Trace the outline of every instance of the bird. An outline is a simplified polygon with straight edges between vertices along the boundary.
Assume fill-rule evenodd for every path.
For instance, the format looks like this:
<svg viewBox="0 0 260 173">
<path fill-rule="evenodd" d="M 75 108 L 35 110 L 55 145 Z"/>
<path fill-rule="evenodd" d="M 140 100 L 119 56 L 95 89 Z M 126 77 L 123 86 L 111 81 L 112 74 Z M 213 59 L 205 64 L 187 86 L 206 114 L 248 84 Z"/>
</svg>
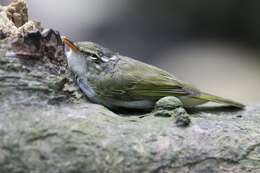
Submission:
<svg viewBox="0 0 260 173">
<path fill-rule="evenodd" d="M 162 69 L 120 54 L 93 42 L 74 42 L 63 36 L 64 45 L 67 47 L 66 56 L 68 66 L 74 75 L 76 83 L 87 98 L 92 102 L 103 105 L 111 109 L 119 109 L 123 108 L 130 109 L 153 109 L 157 101 L 165 97 L 170 96 L 177 97 L 183 104 L 183 108 L 190 108 L 209 102 L 224 104 L 242 109 L 246 106 L 241 103 L 203 92 L 192 85 L 184 82 L 178 79 L 172 74 Z"/>
</svg>

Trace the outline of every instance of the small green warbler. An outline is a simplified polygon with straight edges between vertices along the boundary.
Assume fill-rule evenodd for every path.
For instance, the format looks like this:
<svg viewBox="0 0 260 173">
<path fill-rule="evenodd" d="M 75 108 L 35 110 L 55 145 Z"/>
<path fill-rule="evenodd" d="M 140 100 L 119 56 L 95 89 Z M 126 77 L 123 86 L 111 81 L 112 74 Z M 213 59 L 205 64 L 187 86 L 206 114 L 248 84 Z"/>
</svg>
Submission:
<svg viewBox="0 0 260 173">
<path fill-rule="evenodd" d="M 187 84 L 178 79 L 171 74 L 159 68 L 119 54 L 92 42 L 81 42 L 75 43 L 64 37 L 63 41 L 70 51 L 66 52 L 68 65 L 75 76 L 78 85 L 82 91 L 92 102 L 104 105 L 113 109 L 120 108 L 149 109 L 153 108 L 156 102 L 160 99 L 167 96 L 174 96 L 181 100 L 185 108 L 186 107 L 192 107 L 203 104 L 207 102 L 213 102 L 225 104 L 240 108 L 244 108 L 244 105 L 235 101 L 216 96 L 203 92 L 189 84 Z"/>
</svg>

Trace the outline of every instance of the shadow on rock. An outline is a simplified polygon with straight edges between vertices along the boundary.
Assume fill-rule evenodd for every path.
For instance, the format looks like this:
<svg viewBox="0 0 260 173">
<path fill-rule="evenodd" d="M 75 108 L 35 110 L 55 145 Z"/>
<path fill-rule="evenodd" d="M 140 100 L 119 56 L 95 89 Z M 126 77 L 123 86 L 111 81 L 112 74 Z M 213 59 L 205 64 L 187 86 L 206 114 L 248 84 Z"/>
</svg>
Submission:
<svg viewBox="0 0 260 173">
<path fill-rule="evenodd" d="M 187 112 L 190 114 L 194 114 L 203 112 L 206 113 L 222 113 L 224 112 L 229 113 L 233 113 L 243 111 L 242 109 L 231 106 L 201 106 L 199 107 L 191 108 L 187 109 Z"/>
</svg>

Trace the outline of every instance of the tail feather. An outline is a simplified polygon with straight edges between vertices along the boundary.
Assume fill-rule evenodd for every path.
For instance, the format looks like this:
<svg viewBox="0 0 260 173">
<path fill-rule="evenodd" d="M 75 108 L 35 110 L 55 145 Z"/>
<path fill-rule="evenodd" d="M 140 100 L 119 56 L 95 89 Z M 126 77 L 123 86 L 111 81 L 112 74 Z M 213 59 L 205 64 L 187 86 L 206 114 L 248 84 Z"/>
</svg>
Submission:
<svg viewBox="0 0 260 173">
<path fill-rule="evenodd" d="M 201 93 L 199 97 L 199 98 L 209 101 L 219 103 L 221 103 L 233 106 L 239 108 L 243 109 L 246 106 L 241 103 L 228 99 L 227 99 L 217 96 L 206 93 Z"/>
</svg>

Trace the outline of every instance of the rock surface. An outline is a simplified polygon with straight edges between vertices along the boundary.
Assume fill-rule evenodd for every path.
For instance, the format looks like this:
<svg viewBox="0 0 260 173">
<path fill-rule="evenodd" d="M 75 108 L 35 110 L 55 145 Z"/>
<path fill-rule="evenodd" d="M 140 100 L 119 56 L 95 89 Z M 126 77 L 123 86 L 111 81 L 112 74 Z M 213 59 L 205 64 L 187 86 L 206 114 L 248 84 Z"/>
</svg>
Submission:
<svg viewBox="0 0 260 173">
<path fill-rule="evenodd" d="M 178 106 L 179 118 L 155 116 L 156 112 L 144 114 L 131 113 L 117 114 L 100 105 L 89 103 L 74 84 L 66 69 L 63 51 L 63 45 L 58 32 L 51 30 L 43 30 L 32 22 L 27 22 L 27 10 L 23 0 L 15 0 L 13 5 L 4 8 L 0 7 L 0 39 L 8 36 L 13 38 L 0 41 L 0 173 L 19 173 L 51 173 L 120 172 L 160 172 L 193 173 L 216 173 L 221 172 L 248 173 L 260 173 L 260 106 L 249 106 L 244 112 L 225 107 L 219 108 L 201 108 L 190 110 L 191 125 L 185 128 L 177 127 L 188 120 L 184 109 Z M 175 114 L 171 109 L 177 105 L 157 103 L 157 112 Z M 8 19 L 8 15 L 12 15 L 12 20 L 15 16 L 14 22 Z M 13 56 L 13 50 L 22 57 Z M 167 98 L 161 101 L 166 101 L 173 98 Z"/>
<path fill-rule="evenodd" d="M 227 108 L 200 108 L 190 112 L 192 123 L 188 128 L 178 128 L 173 119 L 168 117 L 158 117 L 151 113 L 141 116 L 132 116 L 118 115 L 102 106 L 90 103 L 75 94 L 77 87 L 67 84 L 67 78 L 63 78 L 61 74 L 54 70 L 41 59 L 9 57 L 5 56 L 9 49 L 8 45 L 2 40 L 0 52 L 0 172 L 39 173 L 37 172 L 51 173 L 60 172 L 67 173 L 78 172 L 152 172 L 201 173 L 234 172 L 238 173 L 250 172 L 256 173 L 260 172 L 260 107 L 252 106 L 243 111 L 238 111 Z"/>
<path fill-rule="evenodd" d="M 46 29 L 42 28 L 40 22 L 28 20 L 28 11 L 26 5 L 26 0 L 14 0 L 10 5 L 6 6 L 0 6 L 0 39 L 8 39 L 12 45 L 12 49 L 16 52 L 15 53 L 21 56 L 25 56 L 47 58 L 51 61 L 55 61 L 60 65 L 64 65 L 64 46 L 61 39 L 59 32 L 51 29 Z"/>
<path fill-rule="evenodd" d="M 23 30 L 27 28 L 28 29 L 27 27 L 21 27 L 24 25 L 28 22 L 28 11 L 27 9 L 25 0 L 14 0 L 12 3 L 7 6 L 1 6 L 0 4 L 0 34 L 1 32 L 0 38 L 14 37 L 19 34 L 23 33 Z M 31 26 L 35 26 L 38 30 L 39 28 L 37 24 L 35 25 L 34 24 Z M 29 23 L 35 23 L 30 21 Z M 33 28 L 30 29 L 34 29 L 34 27 Z"/>
</svg>

